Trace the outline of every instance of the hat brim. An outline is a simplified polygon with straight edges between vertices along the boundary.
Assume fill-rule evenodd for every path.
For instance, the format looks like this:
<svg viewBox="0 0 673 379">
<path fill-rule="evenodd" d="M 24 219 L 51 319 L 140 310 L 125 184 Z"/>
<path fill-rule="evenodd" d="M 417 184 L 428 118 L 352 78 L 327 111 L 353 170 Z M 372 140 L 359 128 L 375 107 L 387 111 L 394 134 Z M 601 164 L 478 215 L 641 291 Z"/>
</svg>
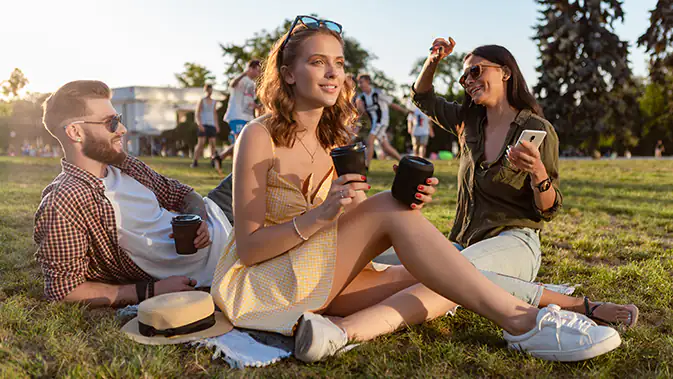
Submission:
<svg viewBox="0 0 673 379">
<path fill-rule="evenodd" d="M 178 344 L 190 342 L 206 338 L 216 337 L 227 333 L 233 329 L 232 325 L 221 312 L 216 311 L 214 312 L 216 324 L 209 328 L 201 331 L 189 334 L 170 337 L 160 336 L 147 337 L 140 334 L 138 317 L 136 317 L 123 326 L 121 330 L 131 339 L 139 343 L 149 345 L 161 345 Z"/>
</svg>

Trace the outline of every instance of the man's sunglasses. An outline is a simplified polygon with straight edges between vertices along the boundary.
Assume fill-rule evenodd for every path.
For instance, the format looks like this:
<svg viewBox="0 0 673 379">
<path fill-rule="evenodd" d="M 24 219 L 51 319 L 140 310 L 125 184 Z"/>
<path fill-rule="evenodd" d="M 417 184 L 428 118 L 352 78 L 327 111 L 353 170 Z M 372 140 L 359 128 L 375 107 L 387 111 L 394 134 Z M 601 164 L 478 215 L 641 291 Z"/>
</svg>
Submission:
<svg viewBox="0 0 673 379">
<path fill-rule="evenodd" d="M 283 51 L 289 40 L 295 28 L 300 24 L 310 29 L 318 29 L 322 26 L 341 35 L 342 31 L 342 26 L 334 21 L 318 19 L 314 17 L 310 16 L 302 15 L 298 15 L 294 20 L 282 44 L 281 43 L 280 51 Z"/>
<path fill-rule="evenodd" d="M 111 133 L 115 133 L 117 130 L 120 123 L 122 123 L 122 114 L 116 114 L 106 121 L 77 121 L 71 122 L 64 126 L 64 129 L 73 124 L 94 124 L 105 125 L 107 130 Z"/>
<path fill-rule="evenodd" d="M 459 79 L 459 83 L 463 88 L 467 88 L 465 83 L 469 75 L 473 80 L 477 80 L 483 73 L 484 67 L 502 68 L 504 66 L 493 64 L 477 64 L 472 66 L 465 70 L 463 74 Z"/>
</svg>

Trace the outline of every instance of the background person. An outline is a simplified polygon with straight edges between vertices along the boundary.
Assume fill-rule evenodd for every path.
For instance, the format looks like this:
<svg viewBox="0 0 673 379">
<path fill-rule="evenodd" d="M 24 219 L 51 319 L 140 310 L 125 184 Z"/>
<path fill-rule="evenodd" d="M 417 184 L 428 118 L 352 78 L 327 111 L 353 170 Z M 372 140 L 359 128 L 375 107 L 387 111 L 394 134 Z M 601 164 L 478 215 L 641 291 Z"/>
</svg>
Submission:
<svg viewBox="0 0 673 379">
<path fill-rule="evenodd" d="M 374 142 L 378 141 L 386 154 L 390 155 L 397 160 L 401 159 L 399 152 L 390 144 L 387 135 L 390 120 L 389 117 L 389 108 L 392 108 L 406 114 L 412 113 L 405 108 L 394 103 L 393 98 L 379 89 L 372 86 L 371 77 L 367 74 L 360 74 L 357 78 L 357 82 L 362 92 L 357 99 L 357 107 L 361 114 L 366 114 L 370 120 L 371 128 L 367 142 L 367 157 L 366 162 L 368 168 L 374 155 Z"/>
<path fill-rule="evenodd" d="M 217 102 L 212 97 L 213 88 L 211 84 L 206 84 L 204 88 L 206 96 L 201 99 L 197 105 L 195 114 L 195 118 L 198 128 L 197 134 L 198 138 L 197 146 L 195 148 L 193 161 L 191 167 L 193 168 L 198 166 L 198 160 L 202 155 L 207 139 L 211 152 L 211 157 L 216 156 L 216 138 L 219 131 L 219 127 L 216 106 Z"/>
</svg>

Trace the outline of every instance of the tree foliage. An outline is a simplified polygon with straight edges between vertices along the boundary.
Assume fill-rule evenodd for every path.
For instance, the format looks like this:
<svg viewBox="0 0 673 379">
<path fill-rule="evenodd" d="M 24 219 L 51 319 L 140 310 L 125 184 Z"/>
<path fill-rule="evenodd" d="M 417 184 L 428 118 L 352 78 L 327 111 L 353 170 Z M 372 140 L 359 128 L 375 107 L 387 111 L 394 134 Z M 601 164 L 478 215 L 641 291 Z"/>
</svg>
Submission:
<svg viewBox="0 0 673 379">
<path fill-rule="evenodd" d="M 440 62 L 437 68 L 434 78 L 435 91 L 451 97 L 455 97 L 462 93 L 463 89 L 459 83 L 459 79 L 462 74 L 463 61 L 467 53 L 452 53 L 441 61 Z M 427 57 L 421 57 L 416 60 L 410 73 L 411 75 L 416 76 L 419 74 Z"/>
<path fill-rule="evenodd" d="M 656 5 L 655 9 L 650 12 L 650 25 L 644 34 L 640 36 L 637 42 L 639 46 L 644 46 L 647 52 L 650 56 L 650 71 L 651 79 L 659 84 L 663 84 L 667 74 L 673 74 L 673 0 L 659 0 Z"/>
<path fill-rule="evenodd" d="M 15 68 L 10 75 L 9 79 L 2 82 L 1 87 L 2 94 L 6 97 L 13 98 L 11 99 L 18 98 L 19 91 L 25 87 L 29 82 L 23 73 L 19 68 Z"/>
<path fill-rule="evenodd" d="M 623 21 L 624 13 L 619 0 L 536 0 L 542 8 L 534 39 L 539 47 L 541 64 L 536 68 L 540 74 L 538 83 L 534 88 L 547 118 L 557 128 L 562 144 L 583 145 L 591 150 L 598 147 L 602 134 L 624 134 L 624 121 L 633 99 L 623 99 L 622 95 L 631 93 L 628 89 L 634 85 L 628 62 L 628 43 L 619 39 L 615 33 L 613 25 L 615 21 Z"/>
<path fill-rule="evenodd" d="M 226 67 L 224 74 L 227 82 L 245 70 L 247 62 L 252 59 L 263 59 L 267 57 L 274 43 L 282 37 L 289 29 L 293 20 L 287 19 L 279 26 L 271 31 L 264 29 L 256 33 L 250 38 L 246 39 L 242 44 L 231 43 L 227 44 L 220 44 Z M 347 73 L 356 74 L 364 72 L 370 72 L 376 84 L 387 90 L 395 90 L 395 83 L 382 72 L 371 66 L 371 62 L 378 57 L 363 48 L 357 40 L 344 34 L 344 47 L 345 67 Z"/>
<path fill-rule="evenodd" d="M 184 71 L 180 73 L 176 73 L 175 76 L 181 87 L 185 88 L 192 87 L 204 87 L 208 83 L 213 83 L 216 78 L 206 67 L 195 63 L 187 62 L 184 65 Z"/>
</svg>

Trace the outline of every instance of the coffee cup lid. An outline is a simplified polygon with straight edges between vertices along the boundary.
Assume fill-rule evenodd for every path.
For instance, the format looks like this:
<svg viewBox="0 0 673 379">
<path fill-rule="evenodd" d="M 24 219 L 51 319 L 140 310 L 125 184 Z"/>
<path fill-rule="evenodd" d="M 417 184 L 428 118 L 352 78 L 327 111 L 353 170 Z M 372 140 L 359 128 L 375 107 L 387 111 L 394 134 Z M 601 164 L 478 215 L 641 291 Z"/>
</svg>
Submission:
<svg viewBox="0 0 673 379">
<path fill-rule="evenodd" d="M 431 165 L 433 164 L 429 161 L 423 158 L 415 156 L 408 156 L 406 157 L 410 162 L 411 160 L 414 164 L 427 165 Z"/>
<path fill-rule="evenodd" d="M 173 224 L 190 224 L 203 221 L 202 220 L 202 219 L 199 215 L 193 214 L 186 214 L 182 215 L 174 216 L 171 222 Z"/>
<path fill-rule="evenodd" d="M 337 155 L 345 154 L 351 152 L 351 151 L 358 152 L 365 150 L 365 146 L 362 142 L 358 142 L 358 143 L 342 146 L 332 149 L 330 153 L 332 156 Z"/>
</svg>

